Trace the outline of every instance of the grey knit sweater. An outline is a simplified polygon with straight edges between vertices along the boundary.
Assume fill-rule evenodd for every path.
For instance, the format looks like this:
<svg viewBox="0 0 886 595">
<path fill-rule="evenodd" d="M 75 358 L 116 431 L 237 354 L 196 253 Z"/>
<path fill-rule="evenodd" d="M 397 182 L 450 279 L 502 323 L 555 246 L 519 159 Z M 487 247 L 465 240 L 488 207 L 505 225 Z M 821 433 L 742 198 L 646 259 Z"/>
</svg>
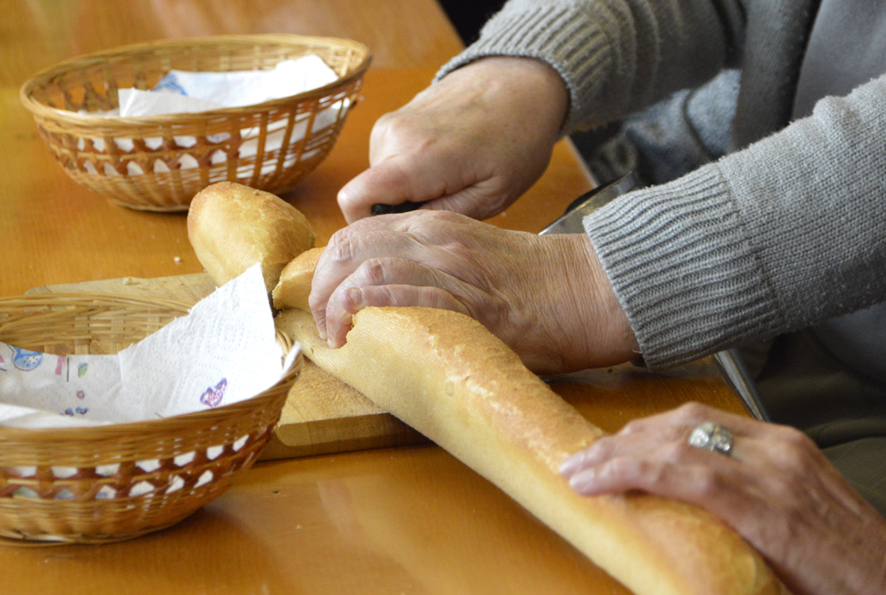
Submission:
<svg viewBox="0 0 886 595">
<path fill-rule="evenodd" d="M 554 66 L 565 79 L 572 98 L 566 131 L 597 125 L 645 108 L 679 89 L 697 87 L 728 66 L 743 69 L 732 135 L 734 152 L 668 184 L 628 194 L 585 219 L 586 229 L 623 304 L 649 367 L 668 366 L 750 341 L 763 340 L 886 300 L 886 295 L 886 114 L 886 78 L 874 79 L 844 98 L 829 98 L 819 102 L 811 116 L 789 124 L 803 54 L 817 3 L 810 0 L 511 0 L 485 27 L 479 41 L 445 67 L 440 75 L 484 55 L 534 56 Z"/>
</svg>

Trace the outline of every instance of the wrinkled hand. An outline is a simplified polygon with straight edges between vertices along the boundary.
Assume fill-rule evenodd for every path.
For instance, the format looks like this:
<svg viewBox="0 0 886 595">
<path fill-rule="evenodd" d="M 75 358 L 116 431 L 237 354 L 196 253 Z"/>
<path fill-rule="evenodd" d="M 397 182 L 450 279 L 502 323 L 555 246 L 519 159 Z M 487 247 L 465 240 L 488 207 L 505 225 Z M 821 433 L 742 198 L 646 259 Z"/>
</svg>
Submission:
<svg viewBox="0 0 886 595">
<path fill-rule="evenodd" d="M 400 215 L 386 215 L 361 220 L 335 233 L 322 255 L 315 271 L 309 303 L 319 330 L 333 348 L 344 344 L 354 313 L 367 306 L 423 306 L 454 310 L 475 318 L 511 347 L 530 369 L 543 374 L 620 363 L 636 357 L 636 339 L 585 234 L 539 236 L 523 232 L 507 231 L 451 212 L 422 210 Z"/>
<path fill-rule="evenodd" d="M 846 483 L 809 438 L 795 429 L 753 421 L 693 403 L 667 413 L 632 422 L 616 435 L 606 437 L 566 460 L 561 470 L 576 491 L 587 496 L 636 490 L 697 504 L 730 525 L 760 552 L 795 595 L 886 594 L 886 521 Z M 704 420 L 719 423 L 735 434 L 731 458 L 689 446 L 687 442 L 691 430 Z"/>
<path fill-rule="evenodd" d="M 530 187 L 546 168 L 568 109 L 568 95 L 563 81 L 551 67 L 534 59 L 493 57 L 480 60 L 456 70 L 418 95 L 404 107 L 379 119 L 372 131 L 370 141 L 370 168 L 343 187 L 338 196 L 339 205 L 348 223 L 370 216 L 372 204 L 396 205 L 407 201 L 428 203 L 425 208 L 451 210 L 482 220 L 500 213 Z"/>
</svg>

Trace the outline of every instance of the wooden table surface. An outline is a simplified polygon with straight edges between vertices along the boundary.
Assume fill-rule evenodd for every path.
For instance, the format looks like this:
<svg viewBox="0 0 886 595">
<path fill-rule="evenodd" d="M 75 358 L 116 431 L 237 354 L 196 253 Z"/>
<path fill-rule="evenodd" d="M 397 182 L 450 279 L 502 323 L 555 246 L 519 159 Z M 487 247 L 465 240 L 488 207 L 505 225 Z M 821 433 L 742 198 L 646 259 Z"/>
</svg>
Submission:
<svg viewBox="0 0 886 595">
<path fill-rule="evenodd" d="M 0 544 L 1 593 L 12 595 L 28 593 L 190 595 L 390 593 L 627 593 L 624 589 L 494 487 L 438 447 L 424 445 L 259 463 L 225 494 L 182 523 L 166 531 L 115 545 L 38 547 Z M 367 166 L 369 132 L 377 117 L 402 105 L 428 84 L 437 68 L 463 47 L 435 0 L 243 0 L 220 2 L 189 0 L 5 0 L 0 67 L 0 296 L 20 295 L 33 287 L 123 277 L 162 277 L 202 271 L 188 243 L 184 215 L 137 212 L 112 205 L 72 182 L 52 159 L 18 97 L 19 86 L 35 71 L 74 55 L 141 41 L 215 34 L 275 32 L 350 37 L 372 48 L 375 58 L 364 87 L 365 100 L 351 113 L 333 153 L 286 198 L 309 217 L 322 243 L 344 223 L 335 203 L 336 190 Z M 628 420 L 695 399 L 735 412 L 744 408 L 709 359 L 659 376 L 628 366 L 587 372 L 553 381 L 552 387 L 603 429 L 615 430 Z M 536 232 L 559 215 L 572 199 L 592 186 L 570 143 L 560 143 L 546 174 L 517 204 L 491 222 L 504 227 Z"/>
</svg>

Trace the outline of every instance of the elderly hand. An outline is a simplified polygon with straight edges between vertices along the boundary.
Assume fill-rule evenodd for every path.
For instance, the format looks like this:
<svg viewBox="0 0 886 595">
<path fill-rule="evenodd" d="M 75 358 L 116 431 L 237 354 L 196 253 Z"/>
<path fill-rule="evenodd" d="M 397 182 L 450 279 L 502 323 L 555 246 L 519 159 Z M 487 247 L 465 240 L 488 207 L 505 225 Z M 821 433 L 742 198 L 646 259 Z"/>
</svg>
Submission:
<svg viewBox="0 0 886 595">
<path fill-rule="evenodd" d="M 773 568 L 795 595 L 886 594 L 886 521 L 846 483 L 809 438 L 795 429 L 750 420 L 692 403 L 667 413 L 632 422 L 616 435 L 605 437 L 566 460 L 561 470 L 576 491 L 589 496 L 639 490 L 696 504 L 730 525 L 768 559 Z M 731 457 L 688 445 L 688 437 L 693 428 L 706 420 L 722 425 L 734 434 Z"/>
<path fill-rule="evenodd" d="M 427 202 L 426 208 L 451 210 L 482 220 L 500 213 L 530 187 L 546 168 L 568 109 L 568 95 L 563 81 L 550 66 L 534 59 L 495 57 L 482 59 L 456 70 L 418 95 L 406 106 L 379 119 L 373 129 L 370 140 L 370 168 L 343 187 L 338 196 L 339 205 L 348 223 L 370 216 L 372 204 L 397 205 L 406 202 Z"/>
<path fill-rule="evenodd" d="M 461 312 L 475 318 L 511 347 L 529 368 L 543 374 L 619 363 L 636 357 L 636 339 L 585 234 L 543 236 L 504 230 L 451 212 L 423 210 L 400 215 L 386 215 L 361 220 L 335 233 L 321 257 L 315 271 L 309 303 L 319 330 L 333 348 L 344 345 L 353 314 L 365 306 L 421 306 L 442 308 Z"/>
</svg>

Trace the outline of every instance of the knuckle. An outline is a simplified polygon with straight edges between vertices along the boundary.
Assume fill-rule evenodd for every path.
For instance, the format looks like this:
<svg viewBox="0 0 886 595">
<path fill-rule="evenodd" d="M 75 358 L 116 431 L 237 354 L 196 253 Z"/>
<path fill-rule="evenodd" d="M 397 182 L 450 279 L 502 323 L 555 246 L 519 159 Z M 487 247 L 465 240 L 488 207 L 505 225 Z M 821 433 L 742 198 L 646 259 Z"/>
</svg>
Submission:
<svg viewBox="0 0 886 595">
<path fill-rule="evenodd" d="M 626 458 L 614 458 L 605 463 L 602 470 L 607 476 L 628 480 L 634 482 L 641 474 L 640 466 L 642 462 Z"/>
<path fill-rule="evenodd" d="M 625 424 L 620 433 L 626 435 L 634 434 L 642 432 L 646 426 L 645 420 L 641 419 L 634 419 Z"/>
<path fill-rule="evenodd" d="M 659 452 L 662 459 L 672 464 L 678 463 L 687 459 L 692 454 L 696 454 L 691 450 L 694 448 L 684 441 L 680 440 L 681 441 L 670 441 L 660 447 Z"/>
<path fill-rule="evenodd" d="M 355 280 L 359 280 L 362 284 L 375 285 L 384 285 L 386 277 L 385 272 L 385 267 L 381 259 L 375 258 L 370 258 L 361 263 L 354 274 Z"/>
<path fill-rule="evenodd" d="M 317 312 L 325 309 L 326 301 L 312 291 L 308 299 L 308 305 L 312 312 Z"/>
<path fill-rule="evenodd" d="M 324 254 L 332 263 L 337 264 L 350 262 L 354 257 L 357 248 L 351 226 L 338 230 L 332 237 L 324 253 Z"/>
<path fill-rule="evenodd" d="M 702 467 L 696 470 L 696 477 L 695 479 L 696 491 L 701 498 L 712 497 L 722 492 L 725 487 L 725 482 L 720 472 L 716 469 L 709 467 Z"/>
<path fill-rule="evenodd" d="M 587 448 L 587 458 L 600 461 L 609 459 L 613 453 L 616 445 L 616 440 L 609 436 L 605 436 L 596 440 Z"/>
<path fill-rule="evenodd" d="M 777 438 L 786 443 L 793 448 L 800 451 L 810 452 L 817 449 L 815 443 L 806 434 L 799 430 L 794 428 L 783 426 L 777 426 Z"/>
<path fill-rule="evenodd" d="M 666 478 L 666 469 L 662 464 L 648 460 L 640 460 L 634 467 L 634 471 L 639 485 L 645 486 L 649 488 L 660 486 Z"/>
<path fill-rule="evenodd" d="M 605 466 L 605 470 L 607 474 L 637 488 L 648 489 L 659 484 L 662 478 L 662 470 L 661 466 L 646 459 L 641 459 L 626 457 L 620 457 L 610 460 Z"/>
<path fill-rule="evenodd" d="M 813 462 L 807 451 L 794 448 L 788 448 L 783 451 L 781 458 L 781 462 L 786 471 L 805 476 L 809 472 L 813 466 Z"/>
<path fill-rule="evenodd" d="M 389 112 L 377 119 L 370 133 L 370 141 L 374 143 L 379 143 L 387 139 L 391 133 L 395 130 L 400 119 L 400 115 L 396 112 Z"/>
<path fill-rule="evenodd" d="M 691 423 L 706 419 L 709 414 L 709 409 L 703 405 L 697 402 L 689 402 L 679 407 L 676 411 L 679 418 Z"/>
<path fill-rule="evenodd" d="M 817 464 L 822 456 L 813 440 L 797 429 L 777 425 L 774 429 L 774 440 L 783 444 L 780 455 L 781 462 L 785 467 L 798 473 L 804 474 L 811 471 Z"/>
</svg>

